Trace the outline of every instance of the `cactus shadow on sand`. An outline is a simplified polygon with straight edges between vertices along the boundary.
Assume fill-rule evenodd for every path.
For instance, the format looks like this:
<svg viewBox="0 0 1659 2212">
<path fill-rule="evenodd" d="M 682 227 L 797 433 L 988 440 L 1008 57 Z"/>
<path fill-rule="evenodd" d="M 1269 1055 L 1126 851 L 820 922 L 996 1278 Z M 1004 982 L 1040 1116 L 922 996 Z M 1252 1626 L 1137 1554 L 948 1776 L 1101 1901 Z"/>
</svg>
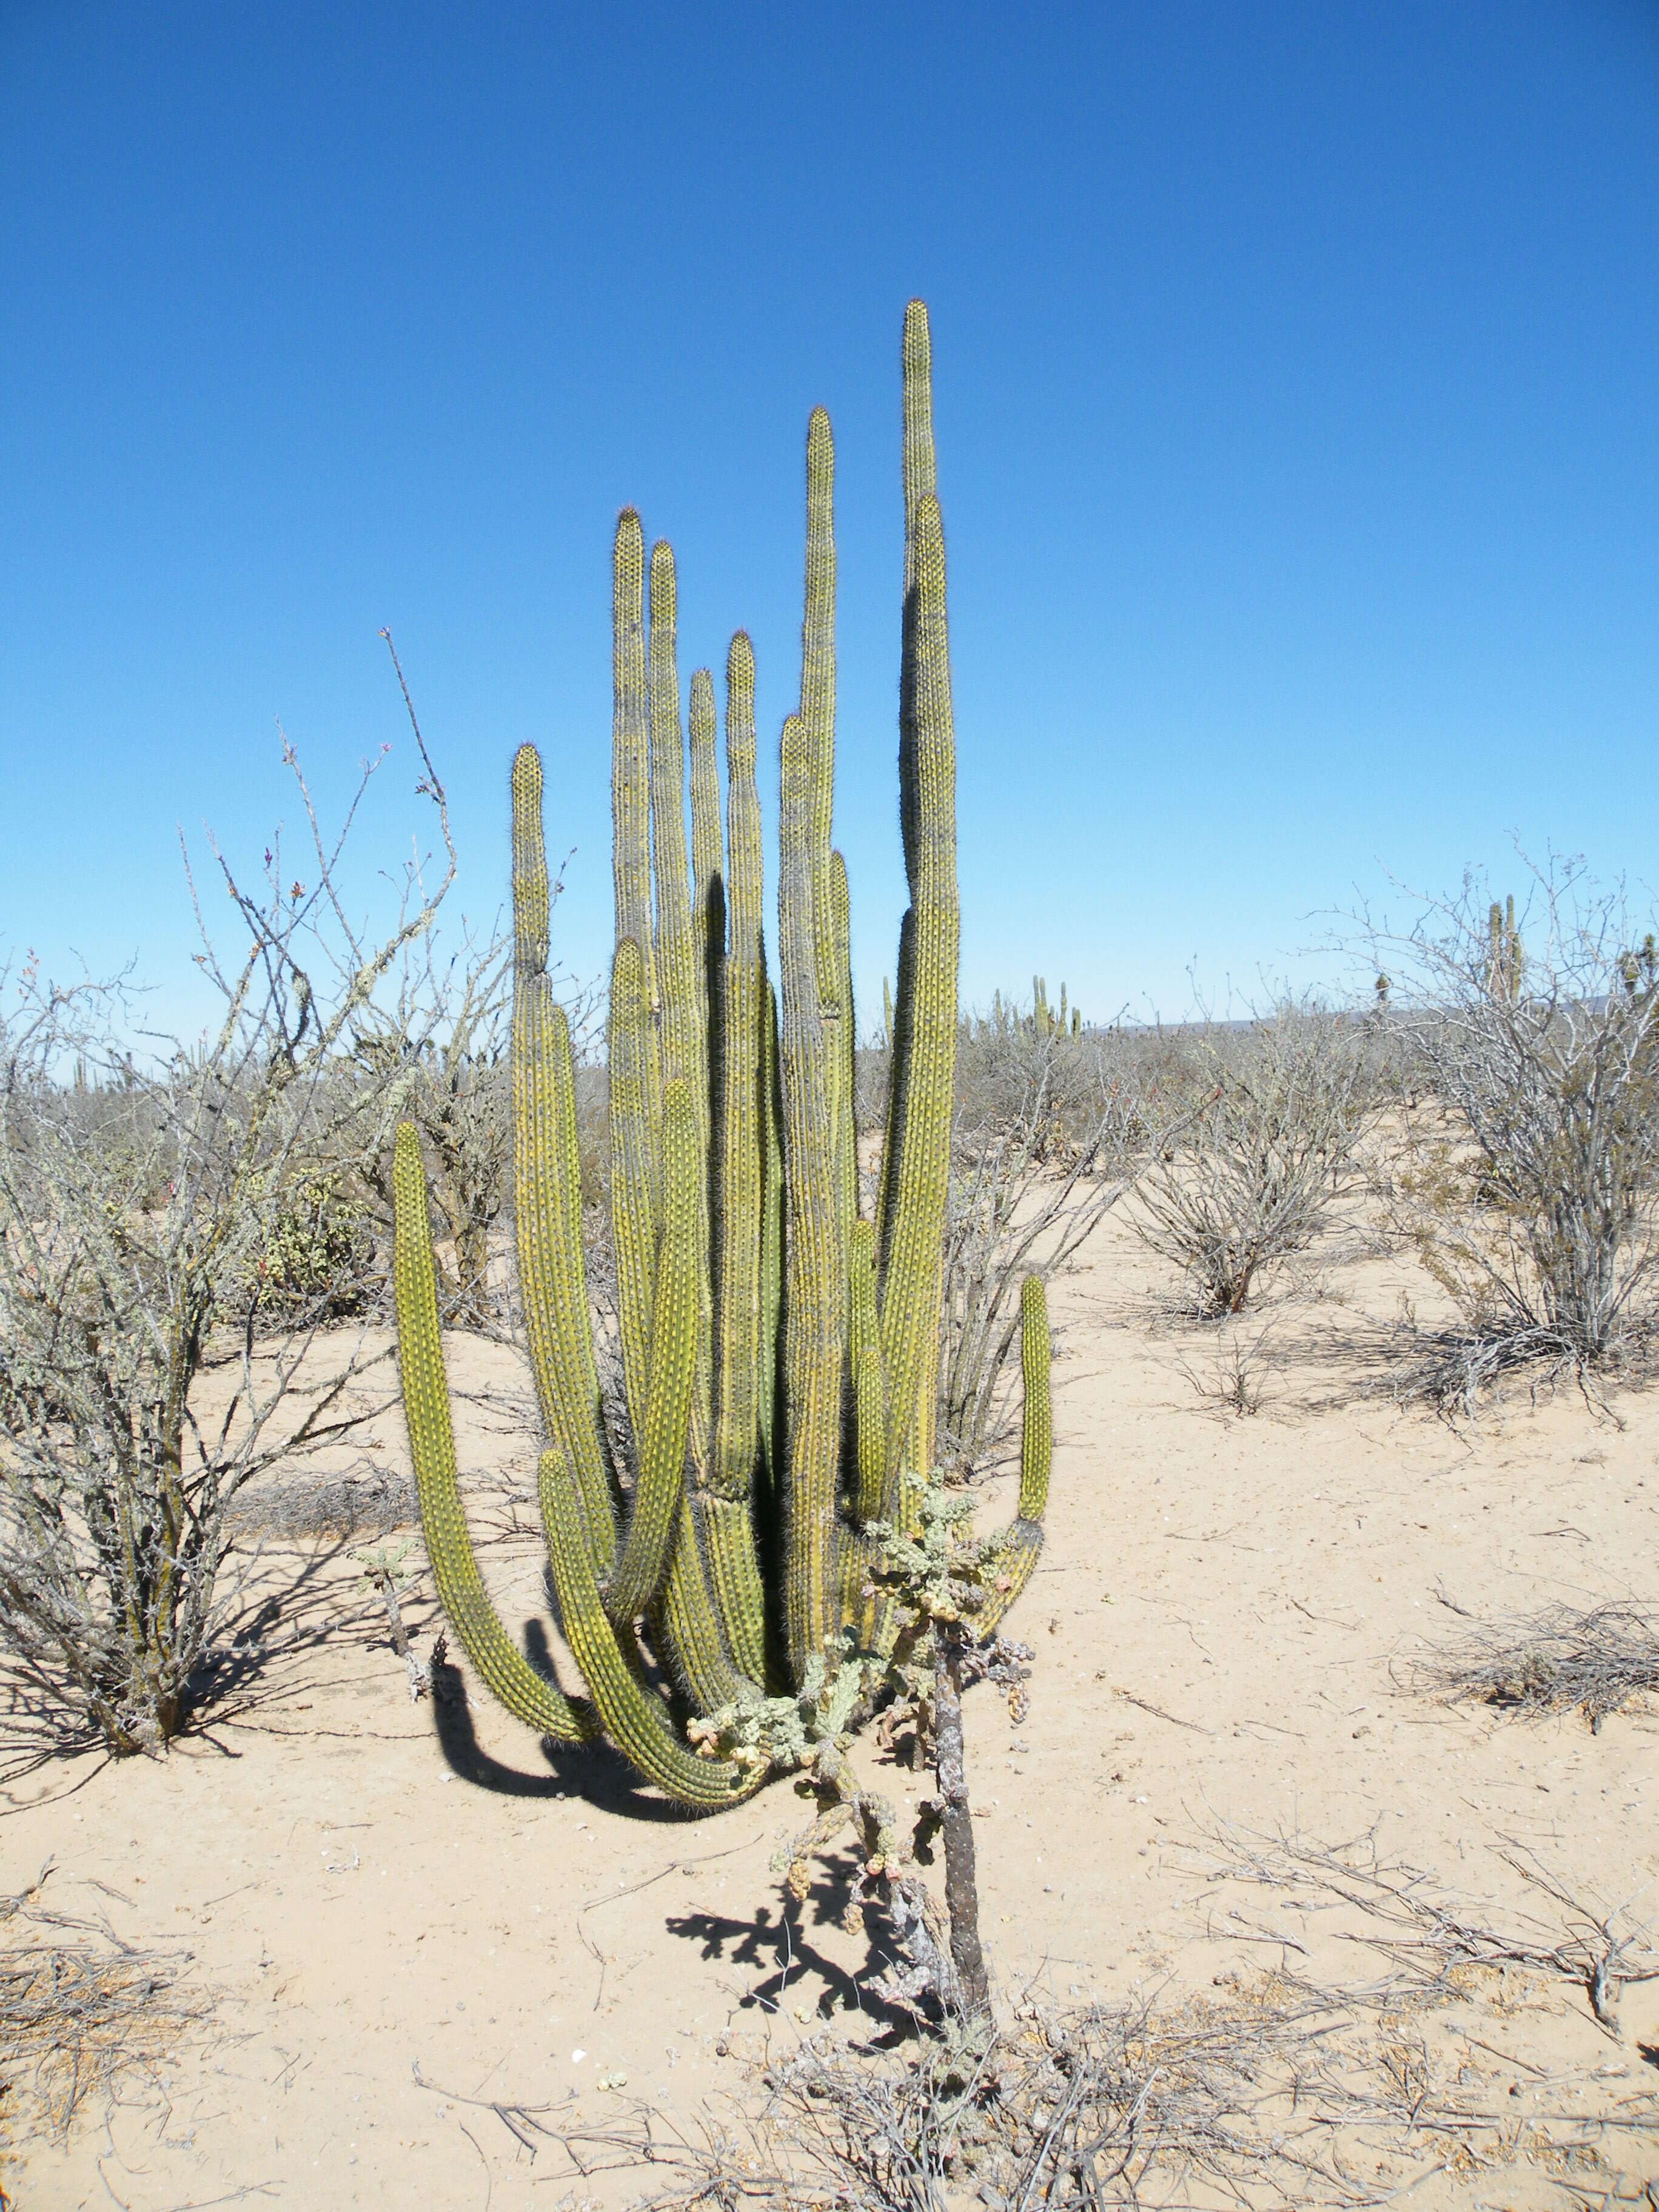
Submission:
<svg viewBox="0 0 1659 2212">
<path fill-rule="evenodd" d="M 776 1911 L 762 1905 L 749 1920 L 705 1910 L 669 1915 L 664 1924 L 670 1934 L 698 1944 L 702 1959 L 741 1968 L 768 1970 L 744 1989 L 738 2008 L 775 2014 L 786 2010 L 793 1990 L 805 1972 L 817 1976 L 823 1985 L 804 2026 L 808 2031 L 840 2012 L 857 2012 L 882 2039 L 873 2047 L 884 2049 L 915 2035 L 915 2024 L 903 2010 L 884 2000 L 870 1984 L 869 1976 L 896 1963 L 890 1946 L 884 1944 L 878 1913 L 867 1903 L 861 1914 L 870 1950 L 866 1969 L 856 1973 L 825 1954 L 811 1939 L 806 1928 L 807 1906 L 786 1902 Z M 812 1925 L 846 1924 L 848 1912 L 858 1899 L 860 1870 L 857 1854 L 849 1848 L 828 1863 L 828 1878 L 816 1884 L 811 1899 Z"/>
<path fill-rule="evenodd" d="M 431 1694 L 434 1733 L 445 1762 L 457 1778 L 493 1794 L 531 1799 L 580 1798 L 601 1810 L 651 1822 L 684 1826 L 684 1812 L 649 1793 L 620 1753 L 602 1741 L 567 1747 L 544 1737 L 539 1748 L 547 1770 L 538 1773 L 511 1766 L 484 1750 L 477 1740 L 464 1679 L 453 1662 L 434 1655 L 431 1666 Z M 538 1622 L 526 1624 L 532 1663 L 540 1671 L 546 1667 L 546 1644 Z"/>
</svg>

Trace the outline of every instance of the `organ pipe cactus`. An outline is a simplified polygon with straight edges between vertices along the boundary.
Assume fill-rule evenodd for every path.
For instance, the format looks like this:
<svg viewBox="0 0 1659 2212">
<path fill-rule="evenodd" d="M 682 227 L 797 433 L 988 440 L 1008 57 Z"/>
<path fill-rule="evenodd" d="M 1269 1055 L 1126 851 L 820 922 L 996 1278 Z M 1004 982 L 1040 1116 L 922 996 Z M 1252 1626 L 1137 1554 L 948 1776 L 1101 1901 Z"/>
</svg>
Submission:
<svg viewBox="0 0 1659 2212">
<path fill-rule="evenodd" d="M 846 867 L 833 844 L 836 563 L 831 425 L 819 409 L 808 427 L 806 585 L 800 706 L 783 724 L 777 979 L 765 951 L 751 648 L 739 632 L 726 667 L 726 816 L 721 830 L 713 679 L 699 669 L 690 686 L 688 855 L 673 553 L 623 511 L 614 544 L 612 778 L 617 942 L 610 994 L 611 1213 L 626 1422 L 605 1418 L 584 1275 L 572 1042 L 548 976 L 550 908 L 538 756 L 523 746 L 512 769 L 517 1257 L 544 1440 L 538 1484 L 562 1623 L 587 1697 L 568 1698 L 514 1645 L 485 1596 L 459 1504 L 422 1164 L 412 1126 L 397 1136 L 395 1271 L 401 1374 L 423 1526 L 445 1610 L 483 1679 L 520 1718 L 558 1741 L 605 1735 L 667 1796 L 694 1810 L 731 1805 L 787 1761 L 789 1700 L 843 1728 L 892 1649 L 895 1631 L 870 1528 L 911 1527 L 932 1460 L 957 1023 L 958 910 L 944 536 L 935 483 L 927 319 L 920 301 L 907 310 L 903 345 L 905 547 L 900 732 L 901 815 L 909 895 L 890 1018 L 895 1069 L 873 1218 L 860 1205 Z M 1029 1284 L 1024 1308 L 1024 1438 L 1018 1516 L 1006 1535 L 985 1631 L 1023 1589 L 1039 1547 L 1048 1473 L 1048 1328 L 1040 1285 Z M 652 1684 L 647 1656 L 672 1682 L 672 1704 Z M 763 1716 L 735 1736 L 720 1715 Z"/>
</svg>

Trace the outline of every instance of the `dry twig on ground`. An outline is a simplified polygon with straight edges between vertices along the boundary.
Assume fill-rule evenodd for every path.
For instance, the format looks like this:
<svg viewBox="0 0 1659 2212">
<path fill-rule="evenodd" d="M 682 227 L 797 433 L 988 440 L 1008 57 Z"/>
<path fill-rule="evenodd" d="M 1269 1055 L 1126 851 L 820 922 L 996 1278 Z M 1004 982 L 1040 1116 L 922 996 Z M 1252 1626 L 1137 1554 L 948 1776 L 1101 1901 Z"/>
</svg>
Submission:
<svg viewBox="0 0 1659 2212">
<path fill-rule="evenodd" d="M 1649 1613 L 1628 1602 L 1613 1601 L 1583 1610 L 1557 1603 L 1535 1613 L 1477 1623 L 1458 1644 L 1417 1661 L 1414 1672 L 1420 1685 L 1454 1701 L 1472 1700 L 1544 1715 L 1580 1711 L 1597 1733 L 1606 1715 L 1618 1712 L 1633 1698 L 1659 1691 L 1659 1632 Z"/>
<path fill-rule="evenodd" d="M 1200 1398 L 1223 1413 L 1253 1418 L 1265 1403 L 1267 1381 L 1281 1363 L 1278 1352 L 1267 1346 L 1273 1326 L 1269 1322 L 1248 1340 L 1237 1329 L 1212 1347 L 1209 1372 L 1202 1373 L 1186 1359 L 1176 1359 L 1177 1370 L 1190 1382 Z"/>
<path fill-rule="evenodd" d="M 1632 1917 L 1630 1900 L 1613 1907 L 1582 1898 L 1548 1869 L 1531 1849 L 1507 1838 L 1497 1856 L 1555 1908 L 1547 1919 L 1531 1914 L 1515 1915 L 1507 1927 L 1488 1924 L 1476 1908 L 1450 1896 L 1431 1874 L 1379 1853 L 1374 1831 L 1335 1848 L 1296 1835 L 1260 1836 L 1228 1825 L 1206 1839 L 1212 1872 L 1225 1878 L 1290 1891 L 1322 1911 L 1337 1903 L 1352 1908 L 1358 1919 L 1343 1937 L 1372 1948 L 1431 1989 L 1443 1987 L 1455 1968 L 1519 1966 L 1575 1985 L 1585 1992 L 1597 2021 L 1610 2027 L 1620 1984 L 1659 1979 L 1659 1954 L 1650 1923 Z"/>
<path fill-rule="evenodd" d="M 107 2094 L 122 2075 L 135 2070 L 152 2072 L 167 2059 L 185 2027 L 209 2016 L 209 2000 L 184 1986 L 178 1957 L 121 1943 L 106 1924 L 59 1914 L 40 1901 L 51 1863 L 28 1890 L 0 1903 L 0 2068 L 5 2069 L 5 2090 L 21 2093 L 23 2118 L 29 2130 L 63 2137 L 86 2099 Z"/>
</svg>

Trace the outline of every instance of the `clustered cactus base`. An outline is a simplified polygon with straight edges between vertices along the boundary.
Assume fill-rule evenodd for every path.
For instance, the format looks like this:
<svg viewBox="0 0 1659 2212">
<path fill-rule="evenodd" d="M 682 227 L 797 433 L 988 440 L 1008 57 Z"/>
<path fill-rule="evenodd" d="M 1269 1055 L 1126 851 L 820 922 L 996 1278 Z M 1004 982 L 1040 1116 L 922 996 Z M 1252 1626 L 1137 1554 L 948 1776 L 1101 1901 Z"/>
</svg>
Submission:
<svg viewBox="0 0 1659 2212">
<path fill-rule="evenodd" d="M 782 726 L 777 981 L 765 951 L 751 650 L 741 632 L 731 642 L 726 679 L 726 804 L 722 824 L 713 678 L 693 674 L 689 713 L 690 853 L 673 553 L 623 511 L 614 548 L 612 772 L 617 940 L 610 988 L 611 1199 L 626 1422 L 606 1423 L 596 1366 L 584 1269 L 572 1038 L 548 977 L 550 903 L 538 755 L 524 746 L 513 765 L 514 1093 L 518 1269 L 544 1436 L 538 1485 L 559 1612 L 586 1695 L 570 1698 L 516 1648 L 485 1595 L 459 1499 L 418 1133 L 405 1124 L 395 1144 L 396 1288 L 403 1387 L 424 1530 L 445 1611 L 483 1680 L 520 1719 L 560 1742 L 604 1735 L 664 1794 L 691 1812 L 730 1807 L 780 1769 L 806 1768 L 824 1789 L 858 1722 L 933 1666 L 935 1650 L 981 1647 L 1027 1581 L 1040 1548 L 1049 1465 L 1048 1330 L 1041 1282 L 1024 1286 L 1024 1437 L 1018 1516 L 1003 1537 L 963 1549 L 931 1482 L 957 1011 L 955 770 L 943 532 L 936 489 L 927 314 L 911 303 L 903 346 L 905 555 L 899 744 L 901 813 L 909 894 L 890 1018 L 894 1064 L 878 1198 L 868 1218 L 860 1204 L 847 872 L 832 841 L 836 695 L 833 437 L 821 408 L 808 426 L 806 581 L 800 707 Z M 617 1464 L 611 1434 L 629 1437 L 631 1465 Z"/>
</svg>

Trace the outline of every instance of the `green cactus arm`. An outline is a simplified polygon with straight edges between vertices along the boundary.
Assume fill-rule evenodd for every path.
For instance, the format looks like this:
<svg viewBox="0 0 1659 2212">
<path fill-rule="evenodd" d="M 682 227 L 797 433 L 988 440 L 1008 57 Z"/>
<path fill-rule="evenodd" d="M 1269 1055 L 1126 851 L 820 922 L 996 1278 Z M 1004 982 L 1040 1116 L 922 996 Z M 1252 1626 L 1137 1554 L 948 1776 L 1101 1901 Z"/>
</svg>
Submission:
<svg viewBox="0 0 1659 2212">
<path fill-rule="evenodd" d="M 605 1611 L 586 1542 L 574 1483 L 556 1450 L 542 1455 L 539 1481 L 549 1531 L 550 1559 L 563 1630 L 611 1739 L 644 1777 L 677 1802 L 698 1812 L 724 1809 L 751 1794 L 766 1779 L 763 1767 L 746 1773 L 733 1764 L 700 1759 L 678 1738 L 661 1699 L 641 1680 Z"/>
<path fill-rule="evenodd" d="M 761 938 L 763 880 L 762 823 L 756 781 L 756 744 L 753 715 L 754 665 L 749 639 L 739 632 L 732 641 L 727 664 L 727 864 L 729 950 L 724 966 L 720 1007 L 717 1205 L 714 1222 L 717 1440 L 710 1488 L 722 1498 L 747 1500 L 752 1485 L 760 1416 L 762 1218 L 764 981 Z"/>
<path fill-rule="evenodd" d="M 915 929 L 915 909 L 909 908 L 902 918 L 896 965 L 896 995 L 889 1010 L 889 1078 L 885 1122 L 878 1180 L 876 1217 L 877 1281 L 879 1297 L 892 1241 L 892 1225 L 898 1190 L 897 1165 L 905 1122 L 906 1092 L 911 1057 L 911 1021 Z"/>
<path fill-rule="evenodd" d="M 753 1692 L 758 1680 L 734 1664 L 723 1622 L 724 1607 L 709 1554 L 708 1519 L 723 1503 L 705 1492 L 688 1492 L 683 1498 L 665 1588 L 653 1621 L 664 1659 L 694 1707 L 705 1715 Z"/>
<path fill-rule="evenodd" d="M 613 960 L 608 1020 L 609 1103 L 611 1152 L 610 1205 L 618 1280 L 619 1329 L 630 1425 L 636 1438 L 643 1433 L 648 1405 L 653 1285 L 656 1245 L 655 1178 L 659 1152 L 650 1109 L 653 1069 L 650 1011 L 641 949 L 630 937 L 618 943 Z"/>
<path fill-rule="evenodd" d="M 582 1487 L 601 1571 L 611 1564 L 614 1535 L 588 1312 L 580 1232 L 580 1175 L 571 1050 L 567 1017 L 555 1001 L 545 969 L 548 950 L 547 874 L 541 818 L 542 770 L 535 748 L 526 745 L 515 757 L 513 773 L 513 881 L 515 953 L 512 1063 L 518 1256 L 532 1358 L 544 1422 L 561 1438 Z"/>
<path fill-rule="evenodd" d="M 689 717 L 691 839 L 694 908 L 700 927 L 708 911 L 711 892 L 721 875 L 721 834 L 716 750 L 717 723 L 711 671 L 702 667 L 692 672 Z M 705 957 L 719 957 L 720 945 L 705 945 Z"/>
<path fill-rule="evenodd" d="M 1022 1457 L 1018 1516 L 1021 1520 L 1040 1523 L 1046 1510 L 1051 1465 L 1053 1434 L 1050 1382 L 1052 1349 L 1044 1283 L 1039 1276 L 1031 1275 L 1021 1285 L 1021 1346 L 1023 1391 Z"/>
<path fill-rule="evenodd" d="M 732 1500 L 706 1492 L 697 1499 L 696 1510 L 708 1578 L 726 1648 L 738 1674 L 758 1689 L 768 1683 L 766 1602 L 749 1502 Z"/>
<path fill-rule="evenodd" d="M 787 1205 L 786 1324 L 787 1464 L 785 1610 L 790 1662 L 797 1684 L 839 1626 L 834 1544 L 842 1403 L 843 1282 L 837 1236 L 827 1062 L 814 967 L 811 856 L 812 755 L 801 718 L 791 715 L 784 725 L 781 745 L 781 1039 Z"/>
<path fill-rule="evenodd" d="M 729 945 L 722 961 L 710 957 L 712 1154 L 715 1171 L 712 1215 L 714 1451 L 707 1480 L 699 1490 L 695 1530 L 722 1630 L 722 1645 L 744 1678 L 765 1683 L 765 1601 L 750 1509 L 759 1437 L 763 1195 L 762 1126 L 763 965 L 761 937 L 763 869 L 761 821 L 756 781 L 752 650 L 745 634 L 732 638 L 726 667 L 728 781 L 726 883 Z"/>
<path fill-rule="evenodd" d="M 662 1151 L 662 1222 L 653 1297 L 649 1383 L 633 1506 L 620 1557 L 605 1595 L 611 1620 L 625 1624 L 644 1613 L 656 1596 L 666 1571 L 683 1490 L 696 1357 L 697 1286 L 694 1279 L 694 1237 L 700 1158 L 694 1113 L 684 1084 L 676 1080 L 665 1091 Z"/>
<path fill-rule="evenodd" d="M 781 1447 L 777 1419 L 781 1385 L 778 1358 L 782 1312 L 786 1193 L 781 1139 L 782 1113 L 777 1012 L 775 991 L 767 977 L 763 946 L 761 969 L 763 1006 L 761 1030 L 762 1221 L 757 1413 L 762 1462 L 767 1472 L 769 1505 L 775 1516 L 782 1493 Z"/>
<path fill-rule="evenodd" d="M 837 849 L 830 854 L 830 916 L 836 977 L 837 1025 L 829 1042 L 834 1053 L 831 1077 L 838 1232 L 844 1264 L 854 1225 L 859 1218 L 858 1134 L 855 1113 L 856 1030 L 850 960 L 850 898 L 844 857 Z"/>
<path fill-rule="evenodd" d="M 902 475 L 905 521 L 900 739 L 900 810 L 902 847 L 912 904 L 917 897 L 919 856 L 918 789 L 914 769 L 915 729 L 906 691 L 906 673 L 915 664 L 912 636 L 915 617 L 918 518 L 923 499 L 937 495 L 936 464 L 932 421 L 930 331 L 926 304 L 917 299 L 907 305 L 902 340 Z"/>
<path fill-rule="evenodd" d="M 694 917 L 685 837 L 685 767 L 677 662 L 677 580 L 672 548 L 661 539 L 652 549 L 649 574 L 650 629 L 649 648 L 653 868 L 656 897 L 655 978 L 658 994 L 660 1080 L 664 1087 L 677 1079 L 685 1081 L 697 1119 L 699 1143 L 706 1159 L 709 1140 L 707 980 L 702 930 Z M 694 1389 L 690 1445 L 695 1480 L 706 1477 L 710 1455 L 712 1298 L 708 1263 L 710 1231 L 706 1176 L 701 1180 L 696 1240 L 699 1310 L 696 1381 Z"/>
<path fill-rule="evenodd" d="M 1050 1389 L 1051 1343 L 1044 1287 L 1040 1277 L 1030 1276 L 1021 1287 L 1021 1350 L 1024 1395 L 1021 1477 L 1017 1516 L 1004 1539 L 998 1555 L 996 1587 L 990 1602 L 975 1619 L 975 1633 L 981 1637 L 991 1636 L 1028 1583 L 1042 1549 L 1052 1454 L 1052 1415 Z"/>
<path fill-rule="evenodd" d="M 685 1080 L 694 1099 L 706 1098 L 706 1018 L 702 978 L 694 933 L 685 833 L 684 745 L 681 726 L 677 655 L 677 580 L 672 548 L 661 539 L 652 548 L 649 574 L 650 611 L 649 662 L 652 852 L 656 914 L 655 961 L 664 1085 L 677 1078 Z"/>
<path fill-rule="evenodd" d="M 848 1298 L 854 1448 L 850 1504 L 852 1524 L 838 1531 L 837 1550 L 842 1624 L 854 1625 L 860 1649 L 877 1649 L 884 1605 L 870 1577 L 879 1547 L 864 1535 L 861 1524 L 881 1518 L 884 1503 L 887 1422 L 885 1381 L 882 1366 L 874 1273 L 875 1232 L 871 1223 L 855 1220 L 848 1237 Z"/>
<path fill-rule="evenodd" d="M 613 852 L 617 943 L 631 938 L 640 952 L 647 1006 L 655 1001 L 651 862 L 650 714 L 644 603 L 644 546 L 640 516 L 629 507 L 618 516 L 613 553 L 613 744 L 612 764 Z M 655 1127 L 658 1107 L 654 1087 L 647 1087 L 648 1124 Z"/>
<path fill-rule="evenodd" d="M 856 1517 L 862 1522 L 881 1518 L 885 1500 L 887 1421 L 885 1382 L 882 1367 L 874 1275 L 874 1233 L 872 1225 L 860 1220 L 853 1226 L 849 1255 L 849 1310 L 857 1448 Z"/>
<path fill-rule="evenodd" d="M 393 1150 L 394 1279 L 400 1374 L 422 1528 L 444 1612 L 483 1681 L 515 1716 L 556 1741 L 571 1742 L 593 1736 L 599 1724 L 591 1707 L 568 1700 L 531 1666 L 504 1630 L 483 1585 L 459 1496 L 453 1435 L 441 1352 L 424 1173 L 415 1124 L 404 1121 L 398 1128 Z"/>
<path fill-rule="evenodd" d="M 629 1415 L 635 1436 L 642 1431 L 647 1389 L 651 1287 L 656 1244 L 659 1066 L 653 1017 L 655 998 L 651 848 L 650 708 L 646 629 L 643 535 L 637 513 L 628 507 L 618 520 L 613 559 L 613 862 L 617 939 L 608 1023 L 609 1091 L 611 1148 L 611 1212 L 618 1273 L 619 1323 Z"/>
<path fill-rule="evenodd" d="M 534 745 L 525 744 L 515 752 L 511 774 L 511 882 L 514 934 L 514 965 L 515 976 L 545 974 L 550 953 L 550 891 L 542 820 L 543 772 L 539 756 Z"/>
<path fill-rule="evenodd" d="M 882 1344 L 889 1390 L 889 1474 L 895 1480 L 912 1430 L 911 1463 L 922 1470 L 931 1461 L 931 1425 L 942 1289 L 940 1263 L 950 1154 L 957 1021 L 959 915 L 956 875 L 955 756 L 946 616 L 945 546 L 938 501 L 929 494 L 917 511 L 911 665 L 901 690 L 909 701 L 915 738 L 909 764 L 915 787 L 916 868 L 905 1061 L 894 1073 L 898 1104 L 895 1162 L 889 1166 L 887 1237 L 880 1287 Z"/>
<path fill-rule="evenodd" d="M 832 841 L 836 684 L 836 557 L 833 513 L 835 454 L 831 426 L 826 410 L 817 406 L 810 417 L 807 443 L 807 532 L 800 717 L 805 734 L 811 794 L 807 826 L 811 884 L 814 955 L 819 997 L 826 1018 L 838 1010 L 839 975 L 836 958 L 830 872 Z"/>
<path fill-rule="evenodd" d="M 918 299 L 907 304 L 902 337 L 902 466 L 906 539 L 905 590 L 907 596 L 915 585 L 915 553 L 917 516 L 923 498 L 937 495 L 936 457 L 932 417 L 930 328 L 926 303 Z"/>
<path fill-rule="evenodd" d="M 580 1176 L 572 1059 L 568 1023 L 545 975 L 532 975 L 515 983 L 513 1027 L 516 1242 L 527 1334 L 544 1424 L 561 1441 L 580 1481 L 598 1571 L 608 1571 L 615 1553 L 614 1514 L 602 1431 L 581 1249 Z"/>
</svg>

